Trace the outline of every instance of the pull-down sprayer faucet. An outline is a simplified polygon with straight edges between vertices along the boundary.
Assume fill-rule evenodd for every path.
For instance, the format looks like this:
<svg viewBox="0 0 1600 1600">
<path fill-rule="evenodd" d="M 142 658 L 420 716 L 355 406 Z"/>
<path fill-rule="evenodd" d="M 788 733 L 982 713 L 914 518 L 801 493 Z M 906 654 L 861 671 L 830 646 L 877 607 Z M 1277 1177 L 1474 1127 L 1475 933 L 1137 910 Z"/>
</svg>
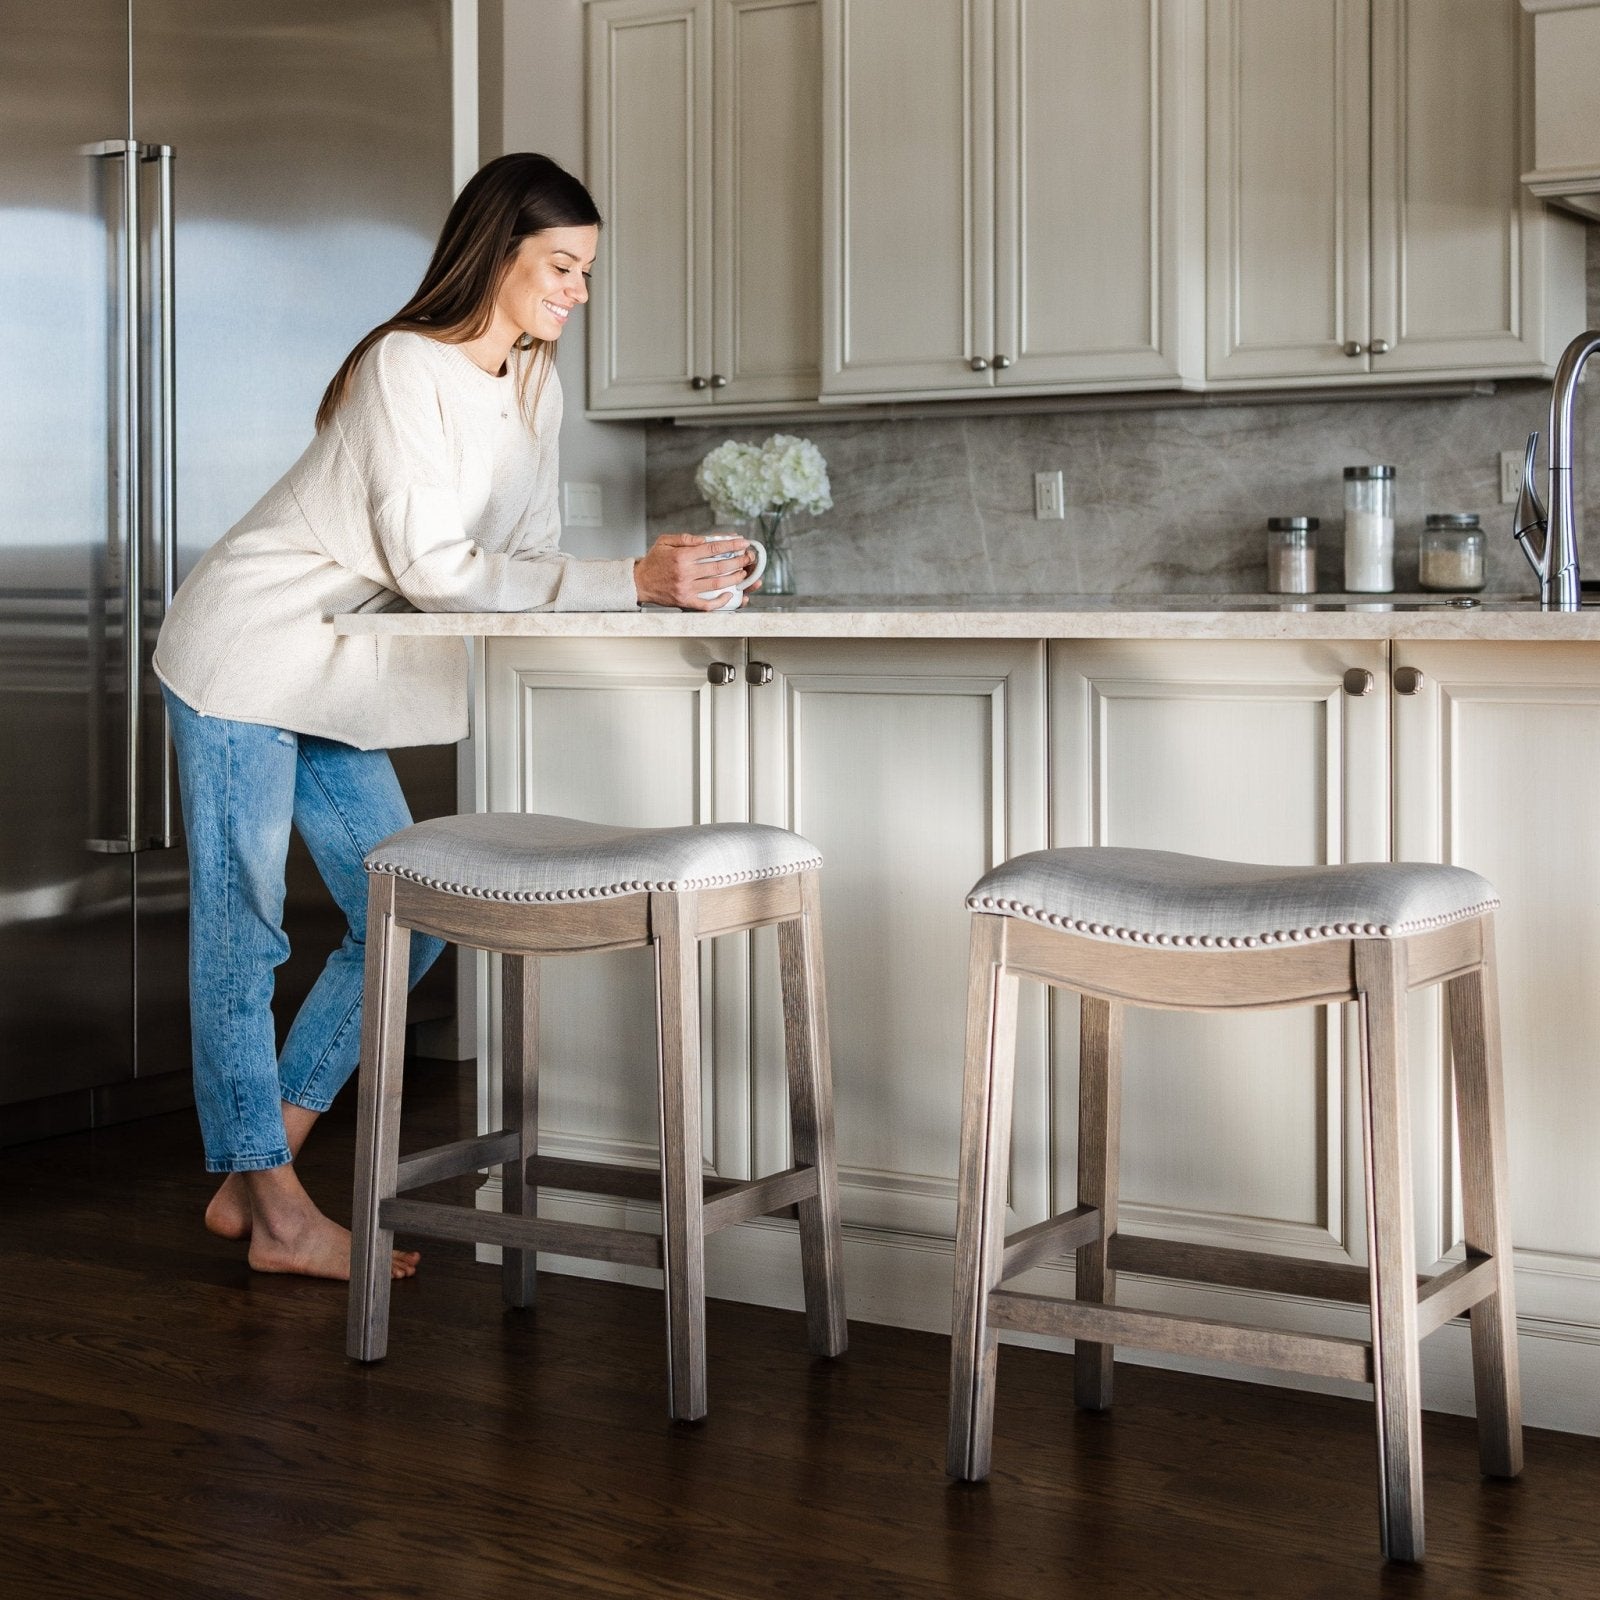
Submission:
<svg viewBox="0 0 1600 1600">
<path fill-rule="evenodd" d="M 1514 535 L 1540 581 L 1540 600 L 1542 609 L 1577 610 L 1581 603 L 1573 473 L 1573 427 L 1577 385 L 1587 359 L 1600 347 L 1600 331 L 1592 330 L 1575 337 L 1562 354 L 1554 377 L 1548 427 L 1549 510 L 1547 515 L 1535 485 L 1535 459 L 1539 435 L 1536 430 L 1528 439 L 1521 490 L 1515 514 Z M 1538 534 L 1544 534 L 1537 553 L 1531 540 Z"/>
</svg>

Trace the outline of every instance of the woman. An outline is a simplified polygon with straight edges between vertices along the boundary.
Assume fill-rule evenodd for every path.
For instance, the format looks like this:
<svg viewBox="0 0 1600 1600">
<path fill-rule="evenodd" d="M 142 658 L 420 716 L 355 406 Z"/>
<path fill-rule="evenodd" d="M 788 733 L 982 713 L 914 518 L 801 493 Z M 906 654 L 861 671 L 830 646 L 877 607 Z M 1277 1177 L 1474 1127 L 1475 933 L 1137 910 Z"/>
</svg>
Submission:
<svg viewBox="0 0 1600 1600">
<path fill-rule="evenodd" d="M 322 398 L 314 440 L 282 480 L 204 557 L 181 588 L 160 633 L 155 661 L 171 717 L 191 866 L 191 989 L 196 1097 L 209 1171 L 228 1174 L 205 1212 L 212 1232 L 248 1241 L 254 1269 L 348 1278 L 349 1234 L 318 1210 L 294 1174 L 293 1157 L 358 1062 L 368 850 L 411 821 L 385 748 L 457 741 L 467 733 L 465 648 L 461 640 L 339 638 L 324 619 L 355 610 L 616 610 L 654 603 L 709 610 L 723 603 L 699 595 L 745 576 L 750 556 L 736 540 L 714 561 L 696 536 L 664 535 L 642 559 L 580 561 L 558 551 L 557 446 L 562 404 L 553 347 L 586 294 L 601 218 L 584 185 L 544 156 L 513 153 L 485 165 L 455 200 L 420 288 L 404 308 L 357 343 Z M 349 926 L 297 1016 L 278 1059 L 271 1010 L 273 971 L 289 952 L 281 925 L 290 823 L 299 830 Z M 438 957 L 439 941 L 413 937 L 411 983 Z M 416 1253 L 395 1251 L 393 1274 L 413 1273 Z"/>
</svg>

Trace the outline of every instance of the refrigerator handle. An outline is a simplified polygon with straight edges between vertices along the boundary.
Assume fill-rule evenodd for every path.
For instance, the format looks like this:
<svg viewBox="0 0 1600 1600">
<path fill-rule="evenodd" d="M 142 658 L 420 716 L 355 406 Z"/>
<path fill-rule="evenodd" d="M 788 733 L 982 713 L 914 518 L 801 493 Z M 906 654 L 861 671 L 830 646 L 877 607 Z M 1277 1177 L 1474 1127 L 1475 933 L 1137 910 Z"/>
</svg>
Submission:
<svg viewBox="0 0 1600 1600">
<path fill-rule="evenodd" d="M 139 225 L 139 142 L 111 139 L 83 147 L 85 156 L 123 161 L 123 236 L 119 242 L 120 270 L 116 286 L 121 386 L 119 426 L 115 446 L 121 471 L 121 494 L 116 499 L 116 531 L 125 553 L 125 569 L 122 574 L 126 727 L 124 740 L 126 820 L 124 835 L 89 839 L 88 848 L 104 853 L 129 854 L 138 848 L 141 816 L 139 774 L 141 753 L 140 687 L 143 657 L 141 515 L 141 391 L 140 290 L 142 240 Z"/>
<path fill-rule="evenodd" d="M 175 594 L 177 559 L 176 514 L 177 480 L 176 441 L 174 238 L 174 149 L 168 145 L 144 146 L 142 160 L 157 164 L 157 265 L 159 289 L 158 312 L 158 388 L 160 453 L 158 529 L 161 570 L 161 620 L 165 619 Z M 169 849 L 174 842 L 172 756 L 170 722 L 163 697 L 161 746 L 159 750 L 161 806 L 158 837 L 151 843 Z"/>
</svg>

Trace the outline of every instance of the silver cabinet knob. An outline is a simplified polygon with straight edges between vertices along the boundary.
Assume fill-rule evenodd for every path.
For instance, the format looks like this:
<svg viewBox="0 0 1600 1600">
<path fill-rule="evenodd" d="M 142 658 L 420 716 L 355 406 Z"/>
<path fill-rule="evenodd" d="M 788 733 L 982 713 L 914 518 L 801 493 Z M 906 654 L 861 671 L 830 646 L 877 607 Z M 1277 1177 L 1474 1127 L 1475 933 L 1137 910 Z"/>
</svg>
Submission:
<svg viewBox="0 0 1600 1600">
<path fill-rule="evenodd" d="M 713 374 L 710 379 L 710 386 L 714 389 L 719 389 L 727 386 L 729 380 L 724 376 L 720 374 Z"/>
<path fill-rule="evenodd" d="M 1383 355 L 1389 353 L 1392 347 L 1388 340 L 1379 339 L 1371 342 L 1367 348 L 1369 353 L 1373 355 Z"/>
<path fill-rule="evenodd" d="M 1355 358 L 1363 355 L 1365 347 L 1360 341 L 1352 340 L 1346 342 L 1343 347 L 1343 353 L 1348 357 Z"/>
<path fill-rule="evenodd" d="M 969 364 L 970 369 L 975 372 L 979 372 L 987 370 L 989 364 L 986 359 L 979 356 L 975 356 L 970 359 Z"/>
<path fill-rule="evenodd" d="M 758 661 L 752 661 L 747 664 L 745 671 L 746 682 L 753 686 L 765 686 L 771 683 L 774 677 L 774 669 L 770 664 Z"/>
<path fill-rule="evenodd" d="M 726 686 L 735 682 L 737 675 L 735 667 L 731 664 L 723 662 L 712 662 L 707 669 L 707 681 L 714 686 Z"/>
<path fill-rule="evenodd" d="M 691 388 L 697 391 L 705 389 L 708 385 L 707 378 L 697 375 L 691 378 L 690 383 Z"/>
<path fill-rule="evenodd" d="M 1012 365 L 1012 359 L 1002 354 L 998 354 L 993 357 L 992 366 L 998 370 L 1005 370 Z"/>
<path fill-rule="evenodd" d="M 1366 669 L 1352 667 L 1343 674 L 1343 687 L 1346 694 L 1355 697 L 1363 697 L 1372 693 L 1375 687 L 1374 673 Z"/>
<path fill-rule="evenodd" d="M 1424 681 L 1424 674 L 1420 669 L 1413 667 L 1401 667 L 1395 671 L 1393 681 L 1396 692 L 1402 695 L 1409 696 L 1417 694 L 1422 688 Z"/>
</svg>

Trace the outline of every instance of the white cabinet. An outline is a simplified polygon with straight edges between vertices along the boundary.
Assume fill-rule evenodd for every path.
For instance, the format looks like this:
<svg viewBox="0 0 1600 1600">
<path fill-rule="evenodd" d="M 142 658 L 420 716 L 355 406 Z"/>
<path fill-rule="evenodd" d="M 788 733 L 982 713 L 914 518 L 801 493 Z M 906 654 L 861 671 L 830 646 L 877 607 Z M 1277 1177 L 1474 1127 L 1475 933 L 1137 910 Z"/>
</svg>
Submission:
<svg viewBox="0 0 1600 1600">
<path fill-rule="evenodd" d="M 1582 228 L 1525 193 L 1520 181 L 1524 124 L 1530 115 L 1528 29 L 1514 0 L 1207 0 L 1207 380 L 1225 385 L 1544 374 L 1584 320 Z"/>
<path fill-rule="evenodd" d="M 1195 0 L 824 0 L 824 178 L 823 393 L 852 399 L 950 395 L 1028 386 L 1076 389 L 1172 387 L 1199 370 L 1201 41 Z"/>
<path fill-rule="evenodd" d="M 1573 0 L 1522 0 L 1523 8 L 1534 15 L 1534 130 L 1531 169 L 1522 178 L 1534 194 L 1566 207 L 1591 220 L 1600 220 L 1600 53 L 1600 3 L 1577 3 Z"/>
<path fill-rule="evenodd" d="M 1382 860 L 1389 854 L 1387 650 L 1383 644 L 1105 641 L 1050 646 L 1052 844 L 1129 846 L 1282 864 Z M 1364 1259 L 1358 1063 L 1346 1008 L 1296 1009 L 1225 1015 L 1138 1010 L 1127 1017 L 1122 1218 L 1130 1229 L 1231 1247 L 1272 1248 L 1335 1260 Z M 1063 994 L 1054 1008 L 1052 1170 L 1061 1211 L 1075 1192 L 1077 1005 Z M 1437 1185 L 1423 1159 L 1417 1189 L 1423 1218 L 1435 1217 Z M 1423 1095 L 1417 1107 L 1422 1126 L 1437 1126 L 1438 1105 Z"/>
<path fill-rule="evenodd" d="M 588 8 L 588 160 L 590 184 L 605 221 L 589 310 L 589 409 L 604 414 L 649 414 L 816 398 L 820 320 L 820 30 L 817 0 L 601 0 Z"/>
<path fill-rule="evenodd" d="M 750 689 L 753 816 L 801 832 L 823 851 L 823 914 L 842 1203 L 846 1223 L 897 1233 L 953 1238 L 968 931 L 964 899 L 973 882 L 999 860 L 1045 844 L 1044 648 L 1036 642 L 906 642 L 752 641 L 750 655 L 773 669 L 772 682 Z M 1048 1106 L 1044 996 L 1026 998 L 1019 1020 L 1018 1131 L 1011 1199 L 1019 1215 L 1043 1215 Z M 779 997 L 770 960 L 759 964 L 753 998 L 758 1152 L 764 1167 L 786 1165 Z M 773 935 L 756 934 L 758 956 Z"/>
<path fill-rule="evenodd" d="M 1421 673 L 1414 693 L 1395 695 L 1395 851 L 1403 859 L 1447 861 L 1481 872 L 1495 885 L 1503 903 L 1496 915 L 1505 1068 L 1513 1240 L 1517 1248 L 1519 1312 L 1525 1322 L 1583 1325 L 1583 1340 L 1600 1338 L 1600 1036 L 1600 829 L 1594 821 L 1600 786 L 1600 660 L 1593 645 L 1461 644 L 1396 644 L 1395 667 Z M 1459 1218 L 1451 1216 L 1446 1237 L 1458 1238 Z M 1454 1198 L 1448 1172 L 1441 1193 Z"/>
</svg>

